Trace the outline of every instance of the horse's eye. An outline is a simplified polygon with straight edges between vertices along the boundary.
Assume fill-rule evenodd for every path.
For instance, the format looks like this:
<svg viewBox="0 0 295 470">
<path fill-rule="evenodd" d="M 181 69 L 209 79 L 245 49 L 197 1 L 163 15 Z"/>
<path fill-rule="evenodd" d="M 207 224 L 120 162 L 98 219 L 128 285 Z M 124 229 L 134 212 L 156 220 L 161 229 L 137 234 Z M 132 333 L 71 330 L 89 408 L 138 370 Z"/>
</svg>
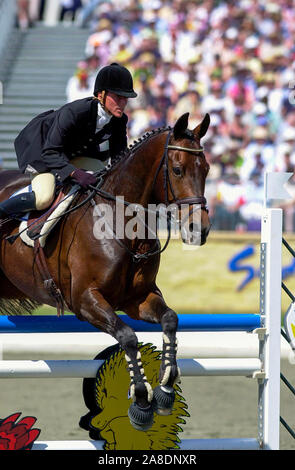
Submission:
<svg viewBox="0 0 295 470">
<path fill-rule="evenodd" d="M 173 167 L 173 172 L 176 176 L 180 176 L 182 173 L 182 171 L 180 167 Z"/>
</svg>

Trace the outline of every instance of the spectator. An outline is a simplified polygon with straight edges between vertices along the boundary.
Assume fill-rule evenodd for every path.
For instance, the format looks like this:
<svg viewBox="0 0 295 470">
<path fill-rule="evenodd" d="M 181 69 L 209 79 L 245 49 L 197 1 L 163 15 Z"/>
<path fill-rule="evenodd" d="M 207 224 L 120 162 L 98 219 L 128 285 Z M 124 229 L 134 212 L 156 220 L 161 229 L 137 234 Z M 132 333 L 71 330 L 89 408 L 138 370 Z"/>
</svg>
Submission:
<svg viewBox="0 0 295 470">
<path fill-rule="evenodd" d="M 268 132 L 266 127 L 260 126 L 255 129 L 253 133 L 253 139 L 245 149 L 244 152 L 244 160 L 240 172 L 242 180 L 245 181 L 249 179 L 253 171 L 259 170 L 260 172 L 267 171 L 273 171 L 275 168 L 275 155 L 273 143 L 268 139 Z"/>
<path fill-rule="evenodd" d="M 262 175 L 260 170 L 252 171 L 250 178 L 244 186 L 244 192 L 243 197 L 244 199 L 243 204 L 240 209 L 240 214 L 246 224 L 247 231 L 260 231 L 261 223 L 260 223 L 263 205 L 264 192 L 263 181 Z"/>
<path fill-rule="evenodd" d="M 82 7 L 82 3 L 81 0 L 60 0 L 61 8 L 60 17 L 60 21 L 62 21 L 66 18 L 69 17 L 72 22 L 74 22 L 76 18 L 76 14 L 78 10 Z"/>
<path fill-rule="evenodd" d="M 19 28 L 24 31 L 33 25 L 33 23 L 30 14 L 30 0 L 17 0 L 17 23 Z"/>
<path fill-rule="evenodd" d="M 71 102 L 75 100 L 85 98 L 91 96 L 93 91 L 95 77 L 91 74 L 89 70 L 87 61 L 82 61 L 78 63 L 78 67 L 74 76 L 69 79 L 66 90 L 67 102 Z"/>
<path fill-rule="evenodd" d="M 82 8 L 79 15 L 79 23 L 81 28 L 85 28 L 88 26 L 89 22 L 90 21 L 95 10 L 101 3 L 106 2 L 106 3 L 110 1 L 111 0 L 85 0 Z"/>
<path fill-rule="evenodd" d="M 235 111 L 232 121 L 230 121 L 228 129 L 228 133 L 230 138 L 234 141 L 236 141 L 239 146 L 242 147 L 243 145 L 247 145 L 249 142 L 249 125 L 247 126 L 244 121 L 243 117 L 243 113 L 241 109 L 237 108 Z"/>
<path fill-rule="evenodd" d="M 289 127 L 283 131 L 281 143 L 277 145 L 276 150 L 276 170 L 281 171 L 291 171 L 292 167 L 294 167 L 295 161 L 295 128 Z"/>
<path fill-rule="evenodd" d="M 217 193 L 214 208 L 214 215 L 212 223 L 215 230 L 235 230 L 243 221 L 240 211 L 241 206 L 244 204 L 244 189 L 241 184 L 239 176 L 235 173 L 230 173 L 222 180 L 221 180 L 217 187 Z"/>
<path fill-rule="evenodd" d="M 294 232 L 295 228 L 295 184 L 294 165 L 293 168 L 293 175 L 288 181 L 285 186 L 286 189 L 291 196 L 290 200 L 284 201 L 280 201 L 280 207 L 284 210 L 283 214 L 283 218 L 284 230 L 287 232 Z"/>
<path fill-rule="evenodd" d="M 248 191 L 251 186 L 257 188 L 258 175 L 266 171 L 284 171 L 293 167 L 295 160 L 294 141 L 285 138 L 295 127 L 295 109 L 289 84 L 295 80 L 295 11 L 292 0 L 279 0 L 275 3 L 258 0 L 219 1 L 205 0 L 201 3 L 190 0 L 154 0 L 147 2 L 140 0 L 119 0 L 115 2 L 91 0 L 83 5 L 95 14 L 85 20 L 84 27 L 92 17 L 85 53 L 86 58 L 96 57 L 98 67 L 116 60 L 132 70 L 139 96 L 130 103 L 128 111 L 129 121 L 129 137 L 135 139 L 153 127 L 172 125 L 181 114 L 189 111 L 191 128 L 201 120 L 205 112 L 210 112 L 211 120 L 209 131 L 204 139 L 207 157 L 211 165 L 209 177 L 213 187 L 222 184 L 229 174 L 236 174 L 240 182 L 232 184 L 227 179 L 225 188 L 235 193 L 238 187 Z M 227 222 L 229 228 L 238 217 L 228 217 Z M 220 208 L 224 209 L 225 205 L 215 198 Z"/>
</svg>

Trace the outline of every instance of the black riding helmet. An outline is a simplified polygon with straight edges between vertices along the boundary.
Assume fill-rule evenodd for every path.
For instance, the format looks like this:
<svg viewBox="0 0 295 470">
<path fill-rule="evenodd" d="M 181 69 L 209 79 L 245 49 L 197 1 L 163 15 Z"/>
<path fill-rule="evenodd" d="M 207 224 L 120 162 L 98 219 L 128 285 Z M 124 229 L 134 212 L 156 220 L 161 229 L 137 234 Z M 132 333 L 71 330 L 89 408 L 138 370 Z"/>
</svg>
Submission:
<svg viewBox="0 0 295 470">
<path fill-rule="evenodd" d="M 97 96 L 97 93 L 105 90 L 106 91 L 112 92 L 118 95 L 123 96 L 130 98 L 134 98 L 138 95 L 133 91 L 133 82 L 132 77 L 129 71 L 124 67 L 116 63 L 113 63 L 109 65 L 104 67 L 98 72 L 95 83 L 94 90 L 94 95 Z"/>
</svg>

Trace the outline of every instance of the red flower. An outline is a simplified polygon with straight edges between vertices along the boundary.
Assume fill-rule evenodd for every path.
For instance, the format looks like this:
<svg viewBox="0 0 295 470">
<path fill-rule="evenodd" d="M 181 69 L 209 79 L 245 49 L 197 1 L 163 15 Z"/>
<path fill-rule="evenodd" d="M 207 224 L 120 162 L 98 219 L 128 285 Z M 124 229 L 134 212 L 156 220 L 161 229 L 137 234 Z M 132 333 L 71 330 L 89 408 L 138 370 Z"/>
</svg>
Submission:
<svg viewBox="0 0 295 470">
<path fill-rule="evenodd" d="M 36 422 L 36 418 L 32 417 L 26 417 L 22 419 L 16 424 L 16 421 L 22 413 L 15 413 L 0 421 L 0 450 L 30 450 L 35 440 L 40 434 L 40 429 L 31 429 L 35 422 Z"/>
</svg>

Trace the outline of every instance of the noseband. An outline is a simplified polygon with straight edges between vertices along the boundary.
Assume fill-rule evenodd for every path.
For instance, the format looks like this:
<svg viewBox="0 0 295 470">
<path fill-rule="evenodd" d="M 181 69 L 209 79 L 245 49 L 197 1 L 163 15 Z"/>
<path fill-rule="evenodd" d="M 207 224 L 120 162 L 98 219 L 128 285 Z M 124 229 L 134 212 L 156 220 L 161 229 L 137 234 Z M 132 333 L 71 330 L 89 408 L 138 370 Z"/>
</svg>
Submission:
<svg viewBox="0 0 295 470">
<path fill-rule="evenodd" d="M 179 199 L 176 197 L 171 180 L 169 173 L 168 160 L 168 149 L 178 150 L 191 153 L 203 153 L 203 148 L 196 149 L 173 145 L 169 145 L 170 138 L 172 131 L 171 129 L 167 136 L 165 145 L 164 152 L 159 165 L 156 172 L 153 183 L 153 187 L 154 187 L 160 171 L 163 166 L 164 186 L 165 198 L 165 202 L 166 206 L 173 203 L 179 206 L 183 204 L 190 204 L 188 205 L 196 204 L 200 205 L 202 210 L 206 211 L 208 213 L 206 197 L 202 196 L 190 197 Z M 169 201 L 168 191 L 169 187 L 173 197 L 173 201 Z"/>
</svg>

